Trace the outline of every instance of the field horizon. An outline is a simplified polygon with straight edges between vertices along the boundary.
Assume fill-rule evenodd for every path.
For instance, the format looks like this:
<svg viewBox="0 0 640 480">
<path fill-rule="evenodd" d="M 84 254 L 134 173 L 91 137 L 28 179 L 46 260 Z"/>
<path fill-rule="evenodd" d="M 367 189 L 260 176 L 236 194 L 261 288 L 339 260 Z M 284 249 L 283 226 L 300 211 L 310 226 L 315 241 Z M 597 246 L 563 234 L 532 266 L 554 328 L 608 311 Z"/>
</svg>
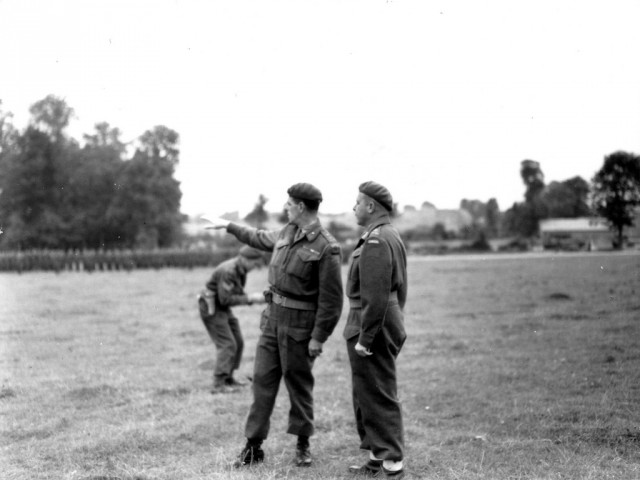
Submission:
<svg viewBox="0 0 640 480">
<path fill-rule="evenodd" d="M 351 406 L 349 365 L 342 335 L 347 308 L 314 368 L 316 433 L 312 439 L 313 467 L 299 470 L 291 462 L 296 439 L 285 433 L 289 401 L 282 385 L 274 413 L 270 437 L 265 441 L 266 464 L 236 471 L 229 466 L 244 444 L 243 426 L 252 396 L 249 387 L 229 395 L 210 395 L 215 350 L 198 316 L 195 297 L 208 278 L 212 269 L 132 271 L 0 274 L 2 309 L 0 316 L 0 460 L 3 479 L 81 479 L 85 480 L 351 478 L 346 466 L 362 462 Z M 407 479 L 640 479 L 640 253 L 627 251 L 606 253 L 486 255 L 409 258 L 409 297 L 405 311 L 408 340 L 398 360 L 399 391 L 405 422 Z M 251 376 L 261 307 L 235 307 L 246 342 L 240 377 Z M 249 274 L 247 291 L 261 291 L 266 284 L 266 270 Z"/>
</svg>

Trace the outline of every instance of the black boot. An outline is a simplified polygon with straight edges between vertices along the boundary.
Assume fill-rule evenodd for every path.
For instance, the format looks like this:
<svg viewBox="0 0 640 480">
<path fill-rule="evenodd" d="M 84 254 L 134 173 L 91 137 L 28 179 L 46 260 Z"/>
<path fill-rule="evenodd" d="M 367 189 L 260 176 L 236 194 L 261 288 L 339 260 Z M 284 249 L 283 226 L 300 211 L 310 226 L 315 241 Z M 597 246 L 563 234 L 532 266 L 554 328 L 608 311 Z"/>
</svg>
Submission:
<svg viewBox="0 0 640 480">
<path fill-rule="evenodd" d="M 261 448 L 262 440 L 248 439 L 247 443 L 241 452 L 234 464 L 234 468 L 239 468 L 243 466 L 250 466 L 254 464 L 259 463 L 264 461 L 264 452 Z"/>
<path fill-rule="evenodd" d="M 306 467 L 311 466 L 312 461 L 310 452 L 310 448 L 309 437 L 305 436 L 298 436 L 298 439 L 296 449 L 296 455 L 295 462 L 298 467 Z"/>
<path fill-rule="evenodd" d="M 226 380 L 225 385 L 232 387 L 242 387 L 246 385 L 246 383 L 242 381 L 236 380 L 233 376 L 229 376 Z"/>
</svg>

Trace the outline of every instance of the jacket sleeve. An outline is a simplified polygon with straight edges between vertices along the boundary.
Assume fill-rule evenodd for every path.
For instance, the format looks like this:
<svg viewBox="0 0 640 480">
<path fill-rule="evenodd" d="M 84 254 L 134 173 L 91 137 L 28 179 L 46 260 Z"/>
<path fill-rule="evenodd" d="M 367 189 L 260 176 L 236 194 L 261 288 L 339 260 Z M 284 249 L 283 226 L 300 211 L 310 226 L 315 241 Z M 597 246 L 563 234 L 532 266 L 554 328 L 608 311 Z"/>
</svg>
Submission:
<svg viewBox="0 0 640 480">
<path fill-rule="evenodd" d="M 362 307 L 361 314 L 361 328 L 359 343 L 366 348 L 370 348 L 376 334 L 382 326 L 388 306 L 388 301 L 392 280 L 392 255 L 390 246 L 382 236 L 370 236 L 365 242 L 362 248 L 359 265 L 360 277 L 360 290 Z"/>
<path fill-rule="evenodd" d="M 214 272 L 210 278 L 205 285 L 205 288 L 217 294 L 217 289 L 216 282 L 217 284 L 216 275 Z"/>
<path fill-rule="evenodd" d="M 258 249 L 271 252 L 273 250 L 279 234 L 279 231 L 260 230 L 252 227 L 246 226 L 231 222 L 227 227 L 227 232 L 233 235 L 242 242 Z"/>
<path fill-rule="evenodd" d="M 216 294 L 218 303 L 224 307 L 229 307 L 239 305 L 245 305 L 249 303 L 247 294 L 242 291 L 242 293 L 238 293 L 238 289 L 236 286 L 230 273 L 224 270 L 221 274 L 217 282 L 217 289 Z"/>
<path fill-rule="evenodd" d="M 339 321 L 343 306 L 343 301 L 344 297 L 342 284 L 341 263 L 341 253 L 339 245 L 335 244 L 329 244 L 325 249 L 319 263 L 319 282 L 318 305 L 314 328 L 312 332 L 312 337 L 323 344 L 331 334 Z"/>
<path fill-rule="evenodd" d="M 399 304 L 400 308 L 404 311 L 405 306 L 408 293 L 408 290 L 406 278 L 405 277 L 403 282 L 400 286 L 398 290 L 398 296 Z"/>
</svg>

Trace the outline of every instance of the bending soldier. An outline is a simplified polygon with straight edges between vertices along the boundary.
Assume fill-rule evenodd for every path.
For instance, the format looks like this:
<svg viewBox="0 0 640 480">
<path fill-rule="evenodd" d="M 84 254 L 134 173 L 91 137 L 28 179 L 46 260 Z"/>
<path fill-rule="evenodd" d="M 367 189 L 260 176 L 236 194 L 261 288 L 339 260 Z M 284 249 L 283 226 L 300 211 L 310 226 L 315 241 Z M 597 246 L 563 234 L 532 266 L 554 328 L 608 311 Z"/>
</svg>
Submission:
<svg viewBox="0 0 640 480">
<path fill-rule="evenodd" d="M 212 393 L 228 393 L 245 384 L 233 378 L 233 372 L 239 368 L 243 352 L 244 343 L 239 323 L 231 308 L 233 306 L 265 302 L 262 294 L 247 295 L 244 290 L 247 273 L 264 264 L 263 252 L 244 245 L 240 250 L 239 255 L 220 264 L 214 269 L 210 279 L 206 284 L 206 288 L 199 297 L 200 314 L 206 329 L 216 347 L 216 360 Z"/>
</svg>

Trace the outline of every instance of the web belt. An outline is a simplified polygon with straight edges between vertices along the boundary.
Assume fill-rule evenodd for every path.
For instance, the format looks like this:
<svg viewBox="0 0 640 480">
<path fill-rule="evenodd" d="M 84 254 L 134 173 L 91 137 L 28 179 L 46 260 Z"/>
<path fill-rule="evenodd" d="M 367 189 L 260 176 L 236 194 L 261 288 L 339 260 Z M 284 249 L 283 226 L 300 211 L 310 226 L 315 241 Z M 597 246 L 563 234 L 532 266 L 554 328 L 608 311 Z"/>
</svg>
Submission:
<svg viewBox="0 0 640 480">
<path fill-rule="evenodd" d="M 397 291 L 393 291 L 389 293 L 388 301 L 388 305 L 398 304 L 398 298 Z M 360 298 L 349 298 L 349 303 L 351 308 L 362 308 L 362 303 Z"/>
<path fill-rule="evenodd" d="M 280 295 L 275 292 L 272 292 L 272 303 L 280 306 L 286 308 L 298 310 L 313 311 L 317 310 L 317 306 L 315 302 L 310 302 L 293 299 Z"/>
</svg>

